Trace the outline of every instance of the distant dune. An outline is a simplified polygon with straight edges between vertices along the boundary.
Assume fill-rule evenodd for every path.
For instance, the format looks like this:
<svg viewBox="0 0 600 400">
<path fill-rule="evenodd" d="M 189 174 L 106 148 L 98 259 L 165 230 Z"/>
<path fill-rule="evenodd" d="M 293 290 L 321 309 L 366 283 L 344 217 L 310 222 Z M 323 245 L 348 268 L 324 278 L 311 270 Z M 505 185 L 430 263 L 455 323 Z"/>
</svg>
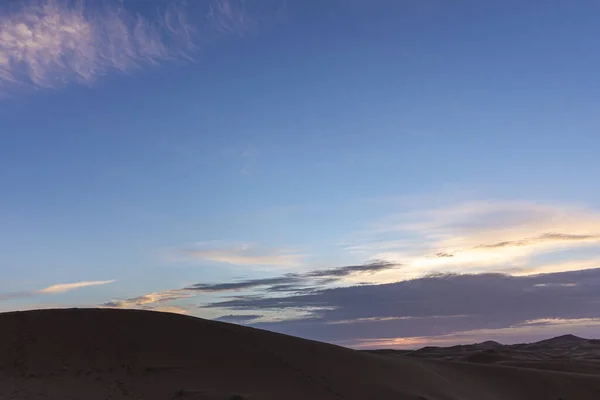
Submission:
<svg viewBox="0 0 600 400">
<path fill-rule="evenodd" d="M 600 398 L 600 377 L 592 368 L 586 373 L 572 373 L 499 365 L 507 361 L 548 362 L 570 363 L 569 358 L 557 359 L 559 350 L 547 350 L 554 344 L 520 348 L 486 343 L 468 350 L 442 354 L 445 349 L 433 348 L 424 352 L 363 352 L 240 326 L 179 315 L 145 311 L 98 309 L 66 309 L 0 313 L 0 399 L 30 400 L 39 399 L 73 400 L 120 399 L 292 400 L 357 400 L 361 399 L 394 400 L 596 400 Z M 565 358 L 570 354 L 581 355 L 598 344 L 568 340 L 559 342 Z M 468 362 L 442 361 L 434 358 L 460 359 L 461 357 L 478 354 L 491 355 L 490 360 L 461 359 Z M 593 357 L 584 362 L 595 363 Z"/>
<path fill-rule="evenodd" d="M 564 335 L 532 343 L 509 345 L 504 345 L 491 341 L 469 345 L 461 345 L 444 348 L 440 347 L 426 347 L 415 351 L 377 350 L 366 352 L 385 355 L 392 357 L 405 356 L 438 360 L 501 365 L 506 366 L 588 374 L 600 376 L 600 340 L 586 339 L 571 335 Z"/>
</svg>

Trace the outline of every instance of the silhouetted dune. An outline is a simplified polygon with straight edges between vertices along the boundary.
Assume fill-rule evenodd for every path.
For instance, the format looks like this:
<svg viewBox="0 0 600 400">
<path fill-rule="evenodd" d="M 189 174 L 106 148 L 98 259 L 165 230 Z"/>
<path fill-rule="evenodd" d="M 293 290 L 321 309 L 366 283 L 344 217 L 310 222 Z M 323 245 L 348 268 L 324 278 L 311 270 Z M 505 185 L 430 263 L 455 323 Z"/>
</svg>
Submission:
<svg viewBox="0 0 600 400">
<path fill-rule="evenodd" d="M 475 346 L 482 349 L 490 349 L 501 348 L 503 345 L 497 342 L 493 341 L 487 341 L 476 344 Z"/>
<path fill-rule="evenodd" d="M 564 335 L 532 343 L 526 343 L 511 345 L 504 345 L 491 341 L 469 345 L 463 345 L 448 347 L 426 347 L 411 352 L 388 350 L 377 350 L 378 354 L 389 356 L 404 355 L 417 358 L 425 358 L 431 360 L 453 361 L 484 364 L 491 364 L 514 367 L 577 373 L 596 375 L 600 375 L 600 340 L 586 339 L 571 335 Z"/>
<path fill-rule="evenodd" d="M 580 345 L 584 345 L 588 343 L 590 339 L 586 339 L 569 334 L 560 336 L 544 340 L 533 343 L 530 345 L 541 346 L 563 346 Z"/>
<path fill-rule="evenodd" d="M 319 399 L 356 400 L 361 399 L 420 400 L 516 400 L 597 399 L 600 392 L 600 376 L 498 366 L 429 360 L 414 357 L 378 355 L 240 326 L 179 315 L 146 311 L 97 309 L 63 309 L 5 313 L 0 315 L 0 399 L 61 399 L 210 399 Z"/>
</svg>

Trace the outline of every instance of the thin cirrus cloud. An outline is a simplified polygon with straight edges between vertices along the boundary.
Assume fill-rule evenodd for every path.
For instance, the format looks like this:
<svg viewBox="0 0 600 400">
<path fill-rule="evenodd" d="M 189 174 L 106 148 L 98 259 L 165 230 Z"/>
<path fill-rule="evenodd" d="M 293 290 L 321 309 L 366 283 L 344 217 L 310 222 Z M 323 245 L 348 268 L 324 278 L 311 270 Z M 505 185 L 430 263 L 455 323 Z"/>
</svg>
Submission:
<svg viewBox="0 0 600 400">
<path fill-rule="evenodd" d="M 158 304 L 164 304 L 171 301 L 183 299 L 191 297 L 191 294 L 176 290 L 166 290 L 168 291 L 150 293 L 135 297 L 123 300 L 114 300 L 103 304 L 104 307 L 119 308 L 131 308 L 151 306 Z"/>
<path fill-rule="evenodd" d="M 113 283 L 116 280 L 105 280 L 101 281 L 83 281 L 71 283 L 64 283 L 52 285 L 42 289 L 34 291 L 25 291 L 6 293 L 0 293 L 0 300 L 10 300 L 31 297 L 38 295 L 52 295 L 65 293 L 74 290 L 87 287 L 94 286 L 104 285 Z"/>
<path fill-rule="evenodd" d="M 216 242 L 211 242 L 207 243 L 201 243 L 193 247 L 179 250 L 175 259 L 184 260 L 205 260 L 244 266 L 275 266 L 290 267 L 302 265 L 306 255 L 299 253 L 293 249 L 279 248 L 265 248 L 251 243 L 233 244 L 223 244 Z"/>
<path fill-rule="evenodd" d="M 36 293 L 45 294 L 55 294 L 64 293 L 73 290 L 85 287 L 103 285 L 109 284 L 114 282 L 114 280 L 106 280 L 102 281 L 84 281 L 72 283 L 60 284 L 53 285 L 40 290 Z"/>
<path fill-rule="evenodd" d="M 214 0 L 206 2 L 190 3 L 182 1 L 165 1 L 161 10 L 155 3 L 152 12 L 145 16 L 135 10 L 134 6 L 140 6 L 139 2 L 104 0 L 96 2 L 75 2 L 64 0 L 32 0 L 24 2 L 8 2 L 0 8 L 0 92 L 6 94 L 21 87 L 58 88 L 73 82 L 86 85 L 93 85 L 99 77 L 112 72 L 129 73 L 144 66 L 148 66 L 175 59 L 193 59 L 200 45 L 214 42 L 215 35 L 232 34 L 241 35 L 256 28 L 258 20 L 243 0 Z"/>
</svg>

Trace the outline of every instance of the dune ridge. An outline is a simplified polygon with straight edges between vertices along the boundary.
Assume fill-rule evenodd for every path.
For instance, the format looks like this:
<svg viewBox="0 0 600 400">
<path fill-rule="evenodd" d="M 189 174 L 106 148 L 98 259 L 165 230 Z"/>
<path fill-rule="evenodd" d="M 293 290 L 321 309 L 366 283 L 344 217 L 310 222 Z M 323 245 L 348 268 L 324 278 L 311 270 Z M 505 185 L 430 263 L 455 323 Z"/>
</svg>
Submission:
<svg viewBox="0 0 600 400">
<path fill-rule="evenodd" d="M 499 365 L 546 370 L 600 375 L 600 341 L 595 339 L 587 339 L 568 334 L 532 343 L 525 343 L 510 345 L 504 345 L 491 341 L 469 345 L 460 345 L 448 347 L 425 347 L 414 351 L 398 350 L 376 350 L 367 352 L 393 357 L 398 356 L 425 359 Z"/>
</svg>

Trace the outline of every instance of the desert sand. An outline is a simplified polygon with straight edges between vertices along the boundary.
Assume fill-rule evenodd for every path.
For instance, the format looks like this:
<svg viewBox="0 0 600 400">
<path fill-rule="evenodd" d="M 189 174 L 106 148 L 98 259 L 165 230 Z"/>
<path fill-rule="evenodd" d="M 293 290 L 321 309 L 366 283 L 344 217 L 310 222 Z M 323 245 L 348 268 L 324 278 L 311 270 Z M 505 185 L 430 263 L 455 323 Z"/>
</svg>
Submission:
<svg viewBox="0 0 600 400">
<path fill-rule="evenodd" d="M 230 324 L 174 314 L 145 311 L 98 309 L 62 309 L 4 313 L 0 315 L 0 400 L 55 399 L 59 400 L 82 399 L 198 399 L 272 399 L 409 400 L 571 400 L 600 399 L 600 377 L 594 368 L 577 373 L 508 365 L 512 362 L 522 362 L 501 349 L 496 353 L 484 353 L 498 346 L 462 353 L 468 358 L 459 360 L 455 352 L 444 361 L 439 348 L 429 348 L 429 356 L 391 352 L 374 354 Z M 555 362 L 568 364 L 569 360 L 527 359 L 523 361 L 538 363 Z M 496 361 L 467 359 L 478 354 L 489 355 Z M 523 348 L 517 350 L 526 354 L 539 350 Z"/>
</svg>

